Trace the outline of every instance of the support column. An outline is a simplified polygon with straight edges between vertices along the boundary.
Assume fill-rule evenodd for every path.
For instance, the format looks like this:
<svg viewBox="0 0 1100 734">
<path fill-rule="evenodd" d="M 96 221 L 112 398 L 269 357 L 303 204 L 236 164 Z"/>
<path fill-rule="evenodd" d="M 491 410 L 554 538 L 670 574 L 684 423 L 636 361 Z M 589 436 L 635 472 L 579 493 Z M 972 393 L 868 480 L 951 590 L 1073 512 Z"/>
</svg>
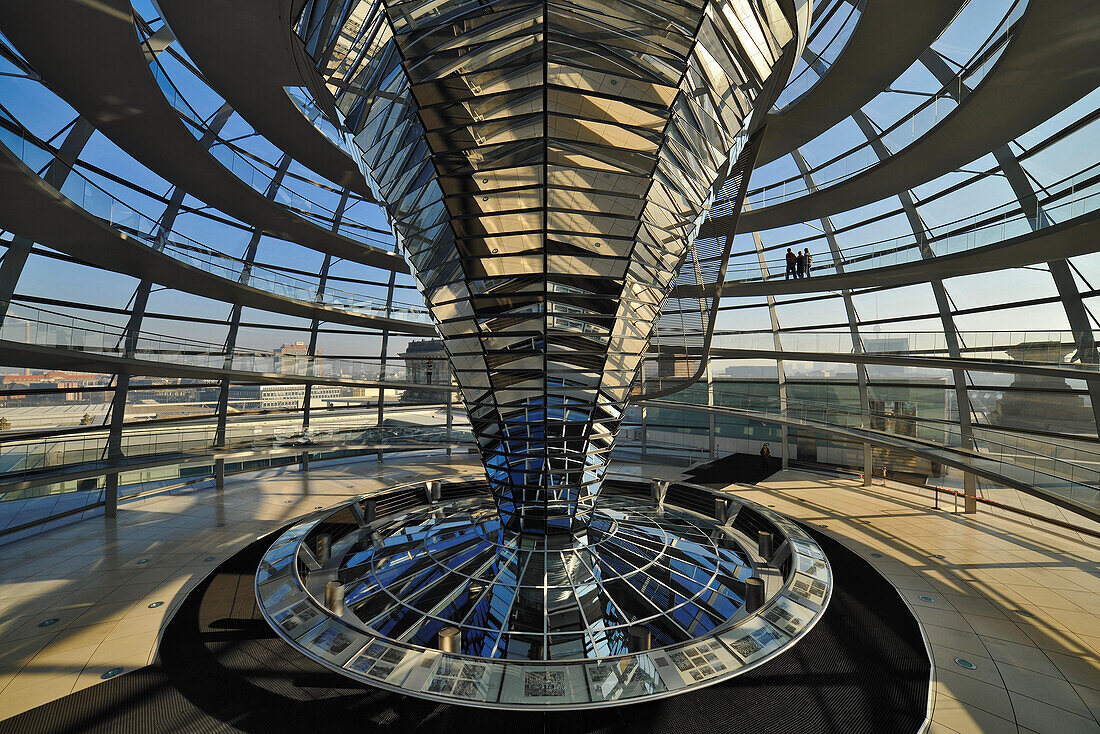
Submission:
<svg viewBox="0 0 1100 734">
<path fill-rule="evenodd" d="M 320 320 L 314 317 L 311 322 L 309 342 L 307 348 L 307 354 L 308 370 L 312 376 L 321 376 L 315 361 Z M 303 432 L 309 429 L 310 423 L 312 383 L 305 383 L 302 408 L 303 414 L 302 428 Z M 331 263 L 331 255 L 326 253 L 323 260 L 318 286 L 315 299 L 319 304 L 323 301 L 325 285 Z"/>
<path fill-rule="evenodd" d="M 716 419 L 714 411 L 708 411 L 708 434 L 709 438 L 708 455 L 711 460 L 718 459 L 718 449 L 716 429 Z M 707 383 L 707 405 L 712 408 L 715 404 L 714 390 L 710 360 L 709 354 L 704 356 L 707 361 L 705 372 Z"/>
<path fill-rule="evenodd" d="M 773 341 L 773 348 L 778 353 L 782 354 L 782 345 L 780 335 L 780 326 L 775 307 L 776 302 L 774 296 L 768 294 L 766 298 Z M 776 360 L 780 415 L 785 416 L 787 412 L 787 402 L 788 396 L 785 375 L 784 362 L 781 358 Z M 789 427 L 785 423 L 780 425 L 780 453 L 782 470 L 789 469 L 790 449 Z M 753 232 L 752 235 L 763 280 L 771 278 L 764 251 L 763 244 L 757 232 Z M 744 207 L 746 211 L 750 208 L 746 203 Z"/>
<path fill-rule="evenodd" d="M 780 429 L 781 433 L 781 449 L 782 469 L 785 470 L 789 468 L 789 453 L 787 449 L 789 441 L 789 435 L 788 426 L 783 424 Z"/>
<path fill-rule="evenodd" d="M 860 403 L 861 429 L 870 430 L 873 425 L 870 414 L 869 383 L 866 365 L 861 363 L 855 364 Z M 849 288 L 840 291 L 848 321 L 853 353 L 862 354 L 864 350 L 859 329 L 859 318 Z M 835 229 L 829 216 L 819 219 L 820 226 L 830 250 L 835 272 L 839 275 L 845 272 L 843 257 L 835 235 Z M 809 165 L 799 151 L 795 150 L 792 155 L 809 192 L 815 192 L 817 188 L 812 176 Z M 868 444 L 863 444 L 863 464 L 864 486 L 870 486 L 874 467 L 872 447 Z"/>
<path fill-rule="evenodd" d="M 223 378 L 220 382 L 216 415 L 217 423 L 212 448 L 216 450 L 225 447 L 227 442 L 227 423 L 230 382 L 228 378 Z M 229 324 L 224 350 L 223 370 L 229 371 L 232 367 L 236 343 L 243 308 L 238 304 L 233 304 L 230 311 Z M 238 282 L 243 285 L 248 284 L 263 230 L 258 227 L 253 227 L 243 258 Z M 226 103 L 216 115 L 202 141 L 208 146 L 212 144 L 217 134 L 232 113 L 232 109 Z M 265 193 L 266 198 L 274 199 L 290 163 L 290 155 L 284 155 L 280 160 L 275 173 Z M 218 479 L 219 465 L 216 459 L 215 466 L 215 476 L 216 488 L 224 488 L 224 459 L 220 463 L 220 485 Z"/>
<path fill-rule="evenodd" d="M 109 461 L 117 461 L 123 458 L 121 442 L 125 419 L 125 407 L 130 378 L 125 368 L 117 374 L 116 388 L 111 409 L 111 418 L 106 456 Z M 151 281 L 146 278 L 141 280 L 134 296 L 134 303 L 124 336 L 123 352 L 125 357 L 132 359 L 135 355 L 141 327 L 152 285 Z M 182 204 L 185 192 L 176 187 L 161 219 L 155 239 L 160 244 L 166 239 Z M 119 472 L 113 471 L 105 476 L 105 518 L 116 518 L 119 481 Z M 219 109 L 211 123 L 211 129 L 205 133 L 202 141 L 208 148 L 233 111 L 227 103 Z M 165 36 L 157 52 L 161 51 L 172 41 Z"/>
<path fill-rule="evenodd" d="M 380 363 L 378 397 L 377 416 L 376 421 L 380 442 L 382 437 L 382 427 L 384 420 L 385 389 L 382 385 L 386 378 L 386 371 L 390 330 L 385 327 L 382 332 L 382 341 L 380 351 Z M 395 289 L 396 271 L 391 271 L 388 284 L 385 316 L 388 320 L 392 315 L 392 307 Z M 395 253 L 400 246 L 400 237 L 395 227 L 393 227 L 395 242 Z M 377 461 L 381 463 L 384 459 L 384 452 L 380 444 L 377 453 Z"/>
<path fill-rule="evenodd" d="M 645 402 L 639 402 L 639 408 L 641 412 L 640 419 L 641 432 L 640 441 L 641 459 L 644 463 L 647 459 L 648 449 L 648 442 L 647 433 L 648 429 L 647 422 L 647 406 Z M 640 374 L 641 386 L 639 394 L 644 395 L 646 390 L 645 385 L 645 366 L 644 361 L 640 370 Z"/>
<path fill-rule="evenodd" d="M 966 372 L 957 368 L 953 373 L 960 423 L 960 432 L 963 447 L 968 449 L 973 447 L 969 397 L 966 388 Z M 931 281 L 951 357 L 960 358 L 958 339 L 948 298 L 941 279 L 936 278 Z M 911 195 L 907 190 L 898 195 L 924 259 L 929 259 L 935 256 L 927 242 L 924 228 Z M 857 111 L 851 116 L 881 161 L 892 155 L 882 142 L 880 133 L 862 111 Z M 921 63 L 932 72 L 942 84 L 947 85 L 955 76 L 936 52 L 930 49 L 921 56 Z M 818 76 L 823 76 L 826 68 L 808 49 L 803 56 Z M 968 472 L 964 472 L 964 486 L 976 487 L 975 477 Z M 969 89 L 951 90 L 957 98 L 961 98 Z"/>
<path fill-rule="evenodd" d="M 1047 263 L 1072 331 L 1079 358 L 1095 361 L 1096 345 L 1088 315 L 1069 268 L 1067 260 L 1063 259 Z M 993 154 L 1025 213 L 1033 212 L 1028 221 L 1033 231 L 1050 223 L 1038 200 L 1036 192 L 1011 148 L 1006 144 L 994 150 Z M 972 90 L 963 84 L 955 87 L 948 84 L 956 77 L 939 54 L 931 48 L 920 56 L 921 63 L 948 89 L 948 93 L 960 103 Z M 964 471 L 964 512 L 976 512 L 977 477 Z M 1100 433 L 1100 383 L 1087 379 L 1086 384 L 1090 396 L 1096 428 Z M 964 427 L 969 435 L 964 436 L 964 448 L 973 449 L 973 436 L 968 420 Z M 962 403 L 960 402 L 960 417 L 962 414 Z M 956 376 L 956 387 L 959 381 Z"/>
<path fill-rule="evenodd" d="M 123 427 L 125 405 L 129 382 L 129 375 L 123 372 L 116 375 L 116 385 L 111 407 L 111 414 L 106 455 L 107 460 L 116 460 L 122 457 L 121 446 L 121 435 Z M 105 475 L 104 508 L 105 519 L 113 519 L 117 517 L 117 509 L 119 482 L 119 473 L 115 471 Z"/>
<path fill-rule="evenodd" d="M 320 320 L 315 317 L 311 322 L 309 342 L 306 355 L 310 365 L 310 372 L 316 377 L 322 377 L 320 368 L 315 359 L 316 355 Z M 327 280 L 332 262 L 331 254 L 325 253 L 319 276 L 318 286 L 315 295 L 315 301 L 319 304 L 324 302 Z M 346 187 L 342 193 L 340 200 L 335 210 L 330 230 L 334 233 L 338 232 L 350 191 Z M 303 432 L 309 429 L 310 422 L 312 383 L 307 383 L 304 388 L 303 405 L 303 421 L 302 426 Z M 301 471 L 308 471 L 309 460 L 308 451 L 302 453 Z"/>
<path fill-rule="evenodd" d="M 929 280 L 937 306 L 950 357 L 954 359 L 961 359 L 961 349 L 949 296 L 941 279 L 937 277 Z M 966 371 L 958 368 L 952 370 L 959 422 L 961 449 L 973 450 L 973 432 L 971 420 L 971 408 L 967 387 Z M 923 260 L 930 260 L 936 257 L 928 241 L 926 229 L 917 209 L 915 201 L 909 191 L 902 191 L 898 196 Z M 864 113 L 857 111 L 852 117 L 880 160 L 888 159 L 891 154 L 882 141 L 878 131 Z M 954 77 L 934 52 L 925 52 L 920 60 L 944 83 Z M 964 486 L 976 486 L 973 476 L 964 470 Z M 926 58 L 933 56 L 939 60 L 940 67 L 933 70 Z"/>
<path fill-rule="evenodd" d="M 1046 262 L 1063 306 L 1075 343 L 1077 361 L 1086 364 L 1097 363 L 1097 346 L 1087 311 L 1075 282 L 1067 260 L 1061 259 Z M 1037 194 L 1021 165 L 1009 147 L 1005 145 L 994 151 L 994 155 L 1014 192 L 1025 214 L 1033 231 L 1051 224 L 1050 218 L 1039 203 Z M 1096 427 L 1100 434 L 1100 383 L 1092 379 L 1086 379 Z"/>
<path fill-rule="evenodd" d="M 119 462 L 124 456 L 121 447 L 121 442 L 125 417 L 125 409 L 130 377 L 125 367 L 116 375 L 116 387 L 110 411 L 110 423 L 105 457 L 108 462 Z M 125 359 L 135 359 L 142 323 L 151 289 L 151 280 L 143 279 L 136 290 L 129 320 L 123 337 L 122 352 Z M 117 507 L 119 483 L 119 472 L 115 470 L 108 473 L 105 479 L 105 518 L 117 518 Z"/>
<path fill-rule="evenodd" d="M 977 513 L 977 476 L 970 472 L 964 472 L 964 513 Z"/>
<path fill-rule="evenodd" d="M 446 452 L 449 457 L 453 455 L 453 406 L 454 392 L 446 392 L 446 434 L 445 438 L 447 443 L 447 447 Z"/>
</svg>

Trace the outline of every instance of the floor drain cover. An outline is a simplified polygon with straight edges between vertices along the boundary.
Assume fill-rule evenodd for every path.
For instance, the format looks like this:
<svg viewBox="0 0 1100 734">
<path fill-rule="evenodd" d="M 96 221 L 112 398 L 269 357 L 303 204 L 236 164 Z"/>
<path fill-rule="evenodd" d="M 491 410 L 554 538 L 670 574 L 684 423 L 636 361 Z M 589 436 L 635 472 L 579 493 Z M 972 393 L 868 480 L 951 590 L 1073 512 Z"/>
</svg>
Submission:
<svg viewBox="0 0 1100 734">
<path fill-rule="evenodd" d="M 925 595 L 921 595 L 917 598 L 922 601 L 927 602 L 934 602 L 934 599 L 932 597 Z"/>
<path fill-rule="evenodd" d="M 144 564 L 148 562 L 148 559 L 140 559 L 135 562 L 138 564 Z"/>
<path fill-rule="evenodd" d="M 163 606 L 164 602 L 162 601 L 158 601 L 148 604 L 148 608 L 153 609 Z"/>
<path fill-rule="evenodd" d="M 870 554 L 872 557 L 879 558 L 883 557 L 881 553 L 874 552 Z"/>
<path fill-rule="evenodd" d="M 58 622 L 60 618 L 49 618 L 39 623 L 37 627 L 45 627 L 50 626 Z"/>
<path fill-rule="evenodd" d="M 968 660 L 960 658 L 955 658 L 954 661 L 959 666 L 969 670 L 976 670 L 976 665 Z"/>
<path fill-rule="evenodd" d="M 124 669 L 120 667 L 116 667 L 108 670 L 101 675 L 101 678 L 105 680 L 112 678 L 122 673 Z"/>
</svg>

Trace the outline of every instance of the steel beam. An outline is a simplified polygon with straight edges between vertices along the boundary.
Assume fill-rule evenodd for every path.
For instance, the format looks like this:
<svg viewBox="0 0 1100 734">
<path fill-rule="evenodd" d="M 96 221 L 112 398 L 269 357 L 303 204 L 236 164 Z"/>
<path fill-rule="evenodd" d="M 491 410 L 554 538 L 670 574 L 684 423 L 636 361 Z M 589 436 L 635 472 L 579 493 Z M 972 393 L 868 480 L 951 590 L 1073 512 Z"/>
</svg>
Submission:
<svg viewBox="0 0 1100 734">
<path fill-rule="evenodd" d="M 332 262 L 332 256 L 326 252 L 323 260 L 315 296 L 316 302 L 323 302 L 329 272 Z M 332 224 L 332 231 L 337 233 L 345 210 L 350 190 L 345 188 L 334 213 Z M 307 352 L 308 358 L 312 360 L 316 355 L 320 319 L 314 318 L 311 323 L 310 336 Z M 304 389 L 303 408 L 303 432 L 309 428 L 310 418 L 312 384 L 306 384 Z"/>
<path fill-rule="evenodd" d="M 52 187 L 60 191 L 80 154 L 94 131 L 94 127 L 82 117 L 78 117 L 72 124 L 55 157 L 48 167 L 42 178 Z M 34 243 L 25 237 L 15 236 L 9 244 L 0 266 L 0 325 L 2 325 L 19 280 Z"/>
<path fill-rule="evenodd" d="M 854 352 L 858 354 L 864 352 L 859 327 L 859 318 L 849 289 L 842 289 L 841 294 L 849 326 Z M 861 428 L 871 428 L 868 378 L 866 364 L 856 363 L 857 381 L 860 399 L 861 417 Z M 829 247 L 835 270 L 839 275 L 844 273 L 843 257 L 835 235 L 835 229 L 830 217 L 826 216 L 818 220 Z M 796 149 L 792 154 L 799 171 L 810 193 L 817 190 L 808 164 L 800 152 Z M 873 454 L 870 444 L 864 444 L 863 461 L 863 481 L 865 486 L 870 486 L 873 469 Z"/>
<path fill-rule="evenodd" d="M 109 461 L 120 461 L 123 457 L 121 444 L 125 418 L 125 410 L 130 378 L 129 371 L 120 371 L 116 376 L 116 387 L 110 410 L 110 424 L 105 458 Z M 136 289 L 129 319 L 125 330 L 123 352 L 128 358 L 135 358 L 143 319 L 151 290 L 151 281 L 143 279 Z M 105 481 L 105 518 L 117 518 L 117 506 L 119 483 L 119 472 L 107 473 Z"/>
</svg>

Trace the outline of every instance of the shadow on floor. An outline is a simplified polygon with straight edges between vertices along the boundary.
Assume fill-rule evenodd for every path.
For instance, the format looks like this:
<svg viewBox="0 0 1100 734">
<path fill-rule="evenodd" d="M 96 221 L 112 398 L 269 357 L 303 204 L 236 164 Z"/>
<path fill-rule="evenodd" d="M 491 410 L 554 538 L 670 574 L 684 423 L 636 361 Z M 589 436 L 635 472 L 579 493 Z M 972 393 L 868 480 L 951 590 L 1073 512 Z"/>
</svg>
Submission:
<svg viewBox="0 0 1100 734">
<path fill-rule="evenodd" d="M 832 562 L 836 583 L 831 604 L 819 624 L 793 648 L 768 663 L 728 682 L 660 701 L 594 711 L 548 714 L 498 712 L 432 703 L 371 688 L 331 672 L 296 652 L 266 628 L 254 599 L 253 576 L 260 557 L 277 533 L 255 542 L 232 557 L 191 594 L 167 628 L 154 664 L 70 695 L 0 723 L 0 733 L 79 732 L 253 732 L 261 734 L 276 732 L 500 732 L 661 732 L 789 733 L 842 732 L 849 734 L 918 731 L 926 714 L 930 666 L 917 623 L 894 588 L 866 562 L 834 541 L 814 533 Z"/>
<path fill-rule="evenodd" d="M 692 483 L 720 489 L 732 483 L 753 484 L 764 480 L 782 468 L 782 459 L 774 456 L 765 457 L 747 454 L 735 453 L 693 468 L 684 473 Z"/>
</svg>

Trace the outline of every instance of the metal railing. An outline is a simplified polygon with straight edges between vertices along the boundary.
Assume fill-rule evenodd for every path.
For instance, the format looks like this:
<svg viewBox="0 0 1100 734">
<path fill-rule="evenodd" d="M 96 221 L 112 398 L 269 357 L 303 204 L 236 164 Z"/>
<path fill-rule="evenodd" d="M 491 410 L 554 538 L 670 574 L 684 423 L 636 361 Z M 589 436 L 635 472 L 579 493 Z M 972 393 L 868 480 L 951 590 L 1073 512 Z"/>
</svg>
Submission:
<svg viewBox="0 0 1100 734">
<path fill-rule="evenodd" d="M 441 416 L 439 425 L 377 425 L 377 410 L 373 407 L 353 415 L 317 416 L 314 427 L 303 432 L 299 413 L 273 418 L 250 418 L 230 425 L 224 446 L 212 446 L 216 430 L 214 416 L 202 424 L 156 427 L 128 424 L 122 438 L 122 460 L 106 461 L 107 428 L 79 435 L 12 442 L 0 445 L 0 480 L 18 488 L 20 480 L 35 479 L 32 485 L 0 492 L 0 531 L 29 521 L 47 521 L 55 510 L 64 515 L 70 506 L 83 504 L 78 495 L 102 495 L 104 474 L 119 471 L 120 498 L 171 483 L 213 474 L 213 461 L 220 458 L 243 465 L 263 463 L 273 457 L 309 455 L 315 459 L 336 458 L 352 455 L 445 449 L 473 442 L 468 426 L 459 420 L 448 428 Z M 391 413 L 401 414 L 411 408 L 387 405 Z M 419 406 L 430 411 L 438 406 Z"/>
<path fill-rule="evenodd" d="M 894 155 L 929 132 L 955 109 L 965 90 L 972 89 L 983 80 L 994 66 L 1007 46 L 1014 28 L 1030 4 L 1027 0 L 1017 0 L 1005 15 L 986 42 L 956 76 L 906 115 L 889 127 L 874 143 L 867 141 L 858 145 L 811 170 L 809 174 L 813 177 L 813 189 L 820 190 L 842 182 L 879 164 L 883 161 L 873 148 L 879 141 Z M 810 185 L 803 176 L 799 175 L 749 191 L 744 206 L 755 210 L 795 199 L 810 194 Z M 711 216 L 729 215 L 729 201 L 718 201 L 712 209 Z"/>
<path fill-rule="evenodd" d="M 314 356 L 278 350 L 262 350 L 243 348 L 227 351 L 224 345 L 185 339 L 148 332 L 136 333 L 128 343 L 126 327 L 103 323 L 12 302 L 0 328 L 0 339 L 13 343 L 78 351 L 100 356 L 211 370 L 214 378 L 224 371 L 231 371 L 305 378 L 345 378 L 349 380 L 378 381 L 383 375 L 397 384 L 405 373 L 402 363 L 391 361 L 384 369 L 380 359 L 333 359 L 322 355 Z"/>
<path fill-rule="evenodd" d="M 723 422 L 694 424 L 684 416 L 705 411 L 744 420 L 785 423 L 847 441 L 873 440 L 875 445 L 954 463 L 1019 486 L 1029 487 L 1042 496 L 1054 496 L 1083 507 L 1100 508 L 1100 448 L 1047 440 L 983 426 L 974 426 L 972 442 L 966 442 L 957 424 L 882 411 L 861 412 L 853 407 L 829 402 L 719 391 L 715 393 L 714 406 L 670 400 L 646 401 L 650 415 L 648 427 L 629 420 L 624 423 L 617 449 L 619 456 L 628 461 L 640 448 L 689 461 L 703 460 L 711 455 L 708 447 Z M 335 415 L 316 414 L 308 432 L 301 429 L 300 413 L 231 419 L 222 451 L 319 451 L 348 446 L 371 447 L 380 445 L 422 447 L 437 444 L 473 443 L 467 422 L 460 417 L 448 429 L 442 405 L 384 407 L 388 416 L 414 410 L 435 416 L 419 425 L 379 425 L 375 406 Z M 5 441 L 0 447 L 1 480 L 69 467 L 93 472 L 98 467 L 126 471 L 126 466 L 104 461 L 108 428 L 98 427 L 73 435 Z M 158 425 L 127 424 L 121 445 L 126 461 L 140 463 L 144 459 L 170 467 L 212 456 L 216 416 L 184 424 Z M 65 491 L 77 491 L 81 485 L 74 481 L 10 492 L 0 499 L 21 499 Z M 682 398 L 706 400 L 701 394 Z"/>
<path fill-rule="evenodd" d="M 795 73 L 784 87 L 776 107 L 781 110 L 787 109 L 820 81 L 843 52 L 848 41 L 863 16 L 857 2 L 845 3 L 847 15 L 844 20 L 820 51 L 815 53 L 815 60 L 813 64 L 807 64 Z M 813 33 L 807 43 L 807 51 L 816 39 Z M 819 71 L 815 72 L 815 66 Z"/>
<path fill-rule="evenodd" d="M 828 355 L 848 355 L 860 353 L 874 356 L 924 359 L 951 358 L 953 349 L 951 341 L 943 331 L 921 331 L 899 332 L 876 331 L 860 334 L 859 344 L 854 344 L 851 331 L 791 331 L 777 333 L 781 349 L 777 350 L 775 344 L 776 336 L 771 332 L 719 332 L 714 335 L 712 350 L 755 351 L 774 354 L 780 352 L 820 354 L 822 361 L 828 361 Z M 1096 352 L 1082 352 L 1078 350 L 1075 332 L 1066 330 L 955 331 L 960 359 L 981 362 L 1055 367 L 1080 370 L 1090 373 L 1097 371 L 1100 358 Z"/>
<path fill-rule="evenodd" d="M 275 178 L 275 166 L 251 154 L 247 154 L 231 143 L 217 137 L 209 152 L 220 164 L 253 189 L 266 195 Z M 199 111 L 192 98 L 185 96 L 166 68 L 159 55 L 150 53 L 150 70 L 166 100 L 181 116 L 193 134 L 199 139 L 209 131 L 205 116 Z M 336 218 L 335 206 L 326 205 L 316 200 L 326 195 L 334 197 L 334 192 L 322 186 L 299 180 L 317 191 L 322 196 L 310 197 L 289 187 L 285 182 L 280 184 L 275 193 L 274 200 L 295 213 L 328 229 Z M 389 232 L 341 216 L 337 226 L 337 233 L 368 245 L 393 252 L 393 240 Z M 200 84 L 209 96 L 223 102 L 218 93 L 196 74 L 188 70 L 190 84 Z"/>
<path fill-rule="evenodd" d="M 812 252 L 814 259 L 811 275 L 832 275 L 840 271 L 851 272 L 918 262 L 924 259 L 925 248 L 936 258 L 1000 243 L 1093 213 L 1100 207 L 1100 163 L 1046 188 L 1049 194 L 1031 208 L 1026 210 L 1016 201 L 948 223 L 930 228 L 924 232 L 839 248 L 839 268 L 830 252 Z M 786 276 L 785 252 L 776 251 L 774 256 L 766 258 L 767 278 L 758 260 L 730 264 L 727 269 L 727 283 L 783 280 Z"/>
<path fill-rule="evenodd" d="M 409 303 L 388 303 L 385 299 L 372 297 L 343 290 L 326 285 L 322 297 L 318 298 L 318 282 L 296 277 L 258 265 L 250 265 L 237 258 L 213 250 L 186 236 L 174 231 L 162 232 L 160 223 L 107 191 L 73 168 L 60 191 L 65 197 L 109 226 L 152 249 L 206 273 L 288 299 L 363 316 L 404 321 L 419 325 L 429 325 L 433 323 L 430 315 L 425 307 Z M 24 131 L 16 131 L 0 124 L 0 141 L 33 170 L 40 171 L 55 157 L 53 151 Z"/>
<path fill-rule="evenodd" d="M 669 401 L 648 401 L 652 407 L 675 410 L 726 410 L 746 418 L 762 419 L 773 418 L 823 430 L 834 428 L 891 438 L 902 451 L 909 443 L 912 449 L 927 452 L 941 452 L 948 457 L 1022 485 L 1035 488 L 1082 506 L 1100 508 L 1100 448 L 1086 448 L 1077 443 L 1070 445 L 982 426 L 975 426 L 971 445 L 967 446 L 960 425 L 885 412 L 862 413 L 859 409 L 833 403 L 788 398 L 784 401 L 776 396 L 750 395 L 716 391 L 713 406 Z"/>
</svg>

